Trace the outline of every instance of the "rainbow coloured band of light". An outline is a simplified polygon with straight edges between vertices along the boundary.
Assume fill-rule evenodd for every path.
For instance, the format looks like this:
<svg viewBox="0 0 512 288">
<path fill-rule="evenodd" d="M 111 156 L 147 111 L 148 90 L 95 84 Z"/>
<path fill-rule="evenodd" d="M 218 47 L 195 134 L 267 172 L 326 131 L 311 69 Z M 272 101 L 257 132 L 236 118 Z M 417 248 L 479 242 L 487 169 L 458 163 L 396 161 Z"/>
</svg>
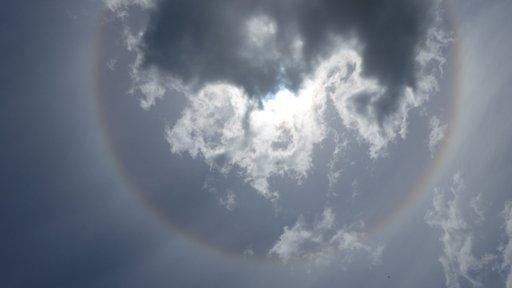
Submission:
<svg viewBox="0 0 512 288">
<path fill-rule="evenodd" d="M 385 217 L 368 227 L 366 241 L 371 240 L 372 236 L 390 234 L 403 220 L 407 218 L 417 205 L 423 201 L 430 190 L 445 162 L 453 140 L 453 135 L 458 125 L 461 77 L 462 65 L 460 57 L 460 49 L 456 26 L 457 20 L 451 4 L 445 0 L 445 9 L 452 31 L 455 36 L 450 48 L 450 70 L 453 81 L 451 88 L 451 99 L 448 126 L 442 143 L 420 179 L 397 207 Z M 102 9 L 99 16 L 98 29 L 92 55 L 94 63 L 92 70 L 96 109 L 100 125 L 99 129 L 108 151 L 109 158 L 115 167 L 117 175 L 125 188 L 136 196 L 145 208 L 151 211 L 163 223 L 173 231 L 200 245 L 225 256 L 241 258 L 242 255 L 211 244 L 207 241 L 180 227 L 162 213 L 159 209 L 155 208 L 128 176 L 109 136 L 106 115 L 101 97 L 102 93 L 102 80 L 99 72 L 104 65 L 104 42 L 107 24 L 102 21 L 108 12 L 106 9 Z M 242 259 L 273 262 L 271 258 L 256 255 L 252 257 L 246 257 Z"/>
</svg>

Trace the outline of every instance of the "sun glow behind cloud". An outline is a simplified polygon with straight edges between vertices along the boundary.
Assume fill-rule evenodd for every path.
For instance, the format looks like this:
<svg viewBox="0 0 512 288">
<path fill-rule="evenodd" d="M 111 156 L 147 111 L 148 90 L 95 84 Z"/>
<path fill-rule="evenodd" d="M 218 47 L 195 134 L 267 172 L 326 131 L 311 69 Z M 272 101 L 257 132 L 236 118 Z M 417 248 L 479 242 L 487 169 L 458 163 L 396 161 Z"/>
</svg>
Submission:
<svg viewBox="0 0 512 288">
<path fill-rule="evenodd" d="M 392 61 L 388 67 L 371 70 L 367 66 L 372 64 L 372 54 L 364 49 L 368 44 L 363 35 L 347 35 L 342 28 L 325 42 L 326 52 L 313 51 L 315 61 L 309 62 L 310 37 L 268 11 L 260 11 L 247 15 L 232 32 L 232 37 L 221 38 L 215 29 L 208 35 L 183 34 L 169 35 L 168 40 L 152 35 L 150 26 L 133 36 L 127 27 L 128 49 L 135 53 L 136 60 L 132 67 L 133 91 L 141 95 L 141 107 L 149 110 L 170 94 L 184 95 L 187 103 L 177 120 L 167 124 L 165 136 L 172 153 L 202 161 L 215 171 L 230 177 L 240 178 L 267 200 L 276 201 L 283 195 L 273 183 L 273 178 L 285 177 L 300 183 L 313 173 L 315 152 L 323 148 L 323 142 L 328 138 L 334 142 L 334 159 L 349 147 L 363 145 L 367 150 L 367 157 L 374 159 L 387 155 L 388 146 L 401 138 L 406 139 L 409 110 L 423 105 L 439 88 L 438 81 L 445 61 L 444 54 L 450 39 L 435 20 L 424 38 L 419 38 L 412 60 L 414 68 L 409 71 L 415 81 L 398 80 L 403 69 L 410 69 Z M 213 34 L 216 42 L 224 40 L 230 47 L 222 47 L 222 53 L 215 50 L 181 50 L 182 41 L 210 41 Z M 215 192 L 220 205 L 232 212 L 242 197 L 237 190 Z M 316 235 L 313 242 L 322 246 L 316 255 L 346 250 L 334 240 L 326 236 L 332 244 L 318 243 Z M 329 190 L 337 183 L 340 173 L 352 168 L 344 166 L 334 173 L 331 162 L 325 180 L 329 182 Z M 178 50 L 169 55 L 159 49 L 167 45 Z M 221 67 L 211 70 L 218 62 L 209 63 L 206 59 L 221 59 Z M 189 59 L 189 63 L 175 63 L 175 53 L 178 60 Z M 381 69 L 395 75 L 382 77 Z M 156 48 L 147 48 L 153 41 L 158 41 Z M 144 59 L 156 55 L 152 63 Z M 292 33 L 287 36 L 281 34 L 285 30 Z M 333 226 L 329 232 L 341 230 Z M 213 20 L 205 16 L 205 22 Z M 156 20 L 153 25 L 163 24 Z M 335 134 L 337 139 L 330 139 Z"/>
<path fill-rule="evenodd" d="M 331 35 L 325 39 L 328 52 L 317 55 L 318 59 L 312 62 L 307 61 L 304 35 L 299 34 L 293 21 L 287 24 L 279 22 L 275 15 L 257 12 L 244 20 L 226 43 L 231 43 L 232 55 L 218 55 L 226 58 L 221 70 L 227 73 L 219 80 L 207 73 L 191 82 L 173 72 L 174 66 L 166 67 L 166 58 L 158 65 L 144 65 L 149 51 L 146 44 L 151 30 L 134 36 L 128 32 L 128 49 L 136 53 L 136 60 L 133 66 L 134 91 L 139 91 L 145 96 L 140 100 L 143 109 L 149 109 L 165 96 L 167 91 L 177 91 L 189 100 L 189 104 L 182 112 L 182 117 L 173 125 L 169 125 L 166 130 L 166 137 L 173 153 L 187 153 L 194 158 L 200 158 L 213 168 L 224 173 L 238 168 L 246 182 L 266 198 L 276 200 L 280 194 L 269 186 L 269 178 L 276 176 L 288 176 L 301 182 L 311 170 L 314 147 L 325 139 L 330 128 L 354 131 L 343 136 L 350 135 L 352 142 L 368 144 L 370 158 L 376 158 L 386 155 L 388 144 L 406 136 L 409 110 L 422 104 L 438 89 L 437 80 L 444 64 L 443 50 L 450 41 L 440 26 L 439 19 L 433 22 L 424 39 L 418 45 L 417 55 L 413 59 L 417 71 L 416 88 L 401 80 L 398 84 L 388 79 L 368 76 L 365 46 L 357 36 Z M 265 87 L 251 84 L 277 82 L 271 91 L 261 98 L 253 94 Z M 326 121 L 326 108 L 331 104 L 341 121 Z M 298 87 L 292 81 L 298 75 L 302 75 Z M 283 29 L 291 29 L 292 35 L 282 35 Z M 211 19 L 205 16 L 206 20 L 224 23 L 222 19 Z M 400 66 L 388 68 L 400 74 Z M 231 70 L 224 70 L 230 62 L 233 66 Z M 245 75 L 239 79 L 237 71 Z M 185 67 L 196 67 L 188 63 Z"/>
<path fill-rule="evenodd" d="M 196 93 L 185 92 L 190 103 L 174 126 L 167 129 L 166 138 L 170 145 L 173 153 L 187 152 L 194 158 L 199 157 L 212 167 L 222 172 L 227 172 L 235 168 L 241 169 L 246 181 L 264 197 L 276 200 L 280 194 L 271 188 L 268 181 L 270 177 L 286 175 L 300 181 L 307 177 L 312 165 L 314 147 L 325 139 L 330 125 L 343 125 L 346 129 L 357 131 L 356 135 L 370 146 L 370 157 L 377 157 L 385 152 L 387 145 L 399 135 L 405 137 L 406 121 L 408 110 L 421 102 L 410 88 L 404 89 L 406 94 L 395 113 L 382 120 L 376 111 L 387 90 L 376 80 L 365 78 L 362 71 L 363 60 L 355 49 L 344 48 L 322 61 L 312 76 L 305 80 L 296 94 L 284 87 L 260 100 L 249 97 L 243 88 L 227 83 L 215 83 L 207 84 Z M 342 121 L 334 124 L 326 122 L 326 108 L 331 102 Z M 194 90 L 178 88 L 182 91 Z"/>
<path fill-rule="evenodd" d="M 296 94 L 284 88 L 262 99 L 261 103 L 248 97 L 241 88 L 228 84 L 208 84 L 195 95 L 189 95 L 190 104 L 174 127 L 168 129 L 167 138 L 174 153 L 188 152 L 193 158 L 200 154 L 207 163 L 223 171 L 230 171 L 235 165 L 245 171 L 246 181 L 268 199 L 277 199 L 278 193 L 269 189 L 268 178 L 275 175 L 289 175 L 299 180 L 307 175 L 311 165 L 314 145 L 324 140 L 326 127 L 324 120 L 325 94 L 319 81 L 307 81 L 302 89 Z"/>
</svg>

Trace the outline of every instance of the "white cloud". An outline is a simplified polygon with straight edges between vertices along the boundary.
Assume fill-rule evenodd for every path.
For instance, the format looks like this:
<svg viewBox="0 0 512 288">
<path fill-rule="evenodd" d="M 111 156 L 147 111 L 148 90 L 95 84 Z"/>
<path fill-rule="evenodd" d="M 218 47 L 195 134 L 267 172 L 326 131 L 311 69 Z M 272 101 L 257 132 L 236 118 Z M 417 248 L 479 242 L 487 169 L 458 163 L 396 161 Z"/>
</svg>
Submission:
<svg viewBox="0 0 512 288">
<path fill-rule="evenodd" d="M 362 252 L 368 254 L 372 260 L 372 265 L 379 262 L 383 250 L 383 246 L 375 247 L 371 247 L 363 242 L 364 234 L 357 231 L 356 227 L 347 227 L 340 229 L 336 229 L 335 216 L 331 209 L 326 208 L 316 223 L 312 225 L 308 225 L 301 215 L 292 228 L 285 227 L 283 232 L 279 239 L 269 251 L 268 255 L 278 257 L 282 262 L 287 263 L 294 261 L 304 261 L 309 264 L 320 265 L 328 264 L 335 260 L 341 260 L 343 263 L 350 262 L 356 254 Z"/>
<path fill-rule="evenodd" d="M 150 8 L 154 7 L 155 1 L 156 0 L 103 0 L 103 1 L 107 8 L 111 10 L 113 12 L 119 17 L 123 17 L 128 16 L 127 14 L 127 10 L 129 6 L 134 5 L 143 8 Z"/>
<path fill-rule="evenodd" d="M 430 151 L 433 156 L 434 152 L 439 143 L 444 139 L 447 128 L 447 124 L 445 124 L 441 125 L 439 118 L 435 116 L 433 116 L 430 120 L 430 131 L 428 145 Z"/>
<path fill-rule="evenodd" d="M 311 165 L 314 145 L 324 139 L 325 135 L 322 117 L 323 99 L 312 91 L 316 86 L 306 87 L 296 96 L 286 90 L 281 90 L 276 94 L 263 100 L 261 108 L 240 89 L 229 84 L 212 84 L 206 86 L 195 95 L 189 95 L 190 104 L 183 112 L 181 117 L 173 127 L 167 129 L 166 137 L 173 153 L 187 152 L 194 158 L 200 156 L 206 163 L 223 172 L 229 171 L 235 166 L 242 169 L 247 182 L 268 199 L 278 198 L 277 192 L 271 190 L 268 184 L 268 177 L 287 174 L 299 180 L 307 175 Z"/>
<path fill-rule="evenodd" d="M 503 256 L 502 269 L 508 270 L 508 273 L 506 281 L 506 288 L 512 288 L 512 202 L 507 202 L 503 214 L 505 221 L 505 229 L 506 235 L 508 239 L 506 244 L 503 248 Z"/>
<path fill-rule="evenodd" d="M 452 35 L 442 28 L 443 19 L 441 5 L 436 6 L 435 20 L 433 24 L 428 30 L 426 39 L 422 44 L 416 56 L 416 60 L 418 72 L 418 82 L 415 93 L 416 93 L 416 101 L 415 105 L 419 105 L 423 102 L 428 99 L 431 94 L 439 90 L 439 86 L 438 79 L 444 74 L 444 65 L 447 60 L 446 59 L 444 51 L 454 39 Z"/>
<path fill-rule="evenodd" d="M 166 91 L 165 87 L 163 85 L 160 81 L 159 77 L 155 75 L 156 76 L 151 76 L 142 84 L 138 88 L 144 97 L 140 99 L 140 104 L 143 109 L 147 110 L 154 106 L 157 99 L 161 99 L 164 95 Z"/>
<path fill-rule="evenodd" d="M 487 265 L 496 258 L 492 255 L 487 254 L 479 258 L 475 257 L 473 253 L 473 238 L 472 227 L 463 215 L 461 209 L 463 205 L 461 195 L 465 189 L 463 180 L 460 173 L 456 173 L 453 177 L 453 182 L 449 194 L 436 189 L 433 202 L 433 209 L 428 212 L 425 218 L 427 223 L 432 227 L 440 229 L 442 232 L 440 239 L 443 245 L 443 254 L 439 259 L 442 265 L 446 279 L 446 286 L 450 288 L 456 288 L 461 287 L 462 283 L 468 283 L 474 286 L 483 286 L 476 277 L 482 268 Z"/>
<path fill-rule="evenodd" d="M 187 86 L 182 83 L 182 81 L 164 74 L 154 67 L 146 68 L 142 68 L 142 64 L 144 56 L 142 51 L 140 49 L 140 44 L 143 34 L 142 32 L 134 33 L 125 24 L 124 29 L 124 37 L 126 48 L 129 51 L 135 53 L 135 61 L 130 66 L 130 76 L 132 81 L 132 85 L 130 90 L 130 94 L 140 93 L 140 97 L 139 101 L 141 108 L 148 110 L 155 106 L 158 100 L 162 99 L 168 92 L 174 92 L 186 95 L 190 93 Z"/>
<path fill-rule="evenodd" d="M 334 195 L 337 195 L 337 193 L 333 191 L 333 189 L 340 179 L 343 173 L 343 169 L 337 166 L 341 165 L 339 160 L 341 159 L 343 154 L 348 146 L 348 139 L 344 135 L 342 136 L 334 129 L 330 131 L 332 131 L 334 143 L 334 150 L 327 165 L 329 171 L 327 175 L 329 191 Z"/>
<path fill-rule="evenodd" d="M 277 23 L 271 18 L 265 15 L 259 15 L 249 19 L 246 23 L 244 29 L 245 35 L 244 48 L 240 53 L 242 57 L 252 61 L 256 61 L 255 58 L 260 64 L 258 65 L 267 65 L 264 63 L 270 63 L 275 61 L 279 61 L 280 58 L 286 58 L 292 55 L 282 55 L 277 46 L 277 29 L 278 31 Z"/>
<path fill-rule="evenodd" d="M 251 46 L 262 47 L 270 42 L 275 40 L 277 29 L 277 25 L 274 20 L 265 15 L 261 15 L 256 17 L 251 18 L 247 23 L 247 39 Z"/>
<path fill-rule="evenodd" d="M 255 253 L 252 248 L 247 248 L 242 252 L 242 256 L 245 258 L 250 258 L 254 256 L 255 254 Z"/>
<path fill-rule="evenodd" d="M 380 86 L 377 81 L 362 77 L 362 68 L 363 60 L 357 52 L 353 50 L 345 50 L 344 52 L 335 54 L 321 65 L 319 69 L 325 76 L 325 84 L 326 92 L 333 102 L 336 109 L 345 126 L 356 131 L 370 146 L 370 153 L 372 157 L 377 157 L 386 147 L 389 141 L 395 138 L 398 129 L 404 122 L 397 119 L 403 117 L 397 114 L 398 118 L 391 116 L 385 124 L 381 125 L 378 115 L 376 103 L 384 97 L 386 92 L 385 87 Z"/>
</svg>

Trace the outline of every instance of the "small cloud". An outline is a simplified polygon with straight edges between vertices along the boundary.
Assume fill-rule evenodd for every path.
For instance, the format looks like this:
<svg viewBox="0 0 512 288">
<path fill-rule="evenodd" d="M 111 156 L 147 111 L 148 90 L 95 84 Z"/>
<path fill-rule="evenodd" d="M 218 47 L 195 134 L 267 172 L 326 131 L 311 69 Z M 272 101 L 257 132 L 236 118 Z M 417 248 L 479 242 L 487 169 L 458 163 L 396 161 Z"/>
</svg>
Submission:
<svg viewBox="0 0 512 288">
<path fill-rule="evenodd" d="M 384 247 L 371 247 L 363 242 L 364 233 L 357 231 L 356 227 L 347 227 L 340 229 L 336 229 L 335 215 L 331 208 L 326 208 L 323 212 L 318 220 L 312 225 L 307 224 L 301 215 L 297 221 L 291 228 L 285 227 L 283 232 L 279 239 L 272 248 L 267 252 L 271 256 L 275 256 L 283 262 L 288 263 L 294 261 L 304 261 L 309 264 L 320 265 L 325 265 L 337 260 L 346 263 L 350 262 L 356 254 L 362 252 L 368 254 L 372 260 L 372 264 L 378 264 Z"/>
<path fill-rule="evenodd" d="M 512 288 L 512 200 L 506 203 L 504 211 L 502 212 L 505 222 L 505 231 L 507 238 L 507 242 L 502 251 L 502 255 L 503 259 L 502 264 L 502 270 L 508 270 L 506 281 L 506 288 Z"/>
<path fill-rule="evenodd" d="M 352 182 L 351 186 L 352 188 L 352 201 L 354 201 L 359 197 L 360 193 L 359 183 L 356 178 Z"/>
<path fill-rule="evenodd" d="M 274 20 L 266 16 L 262 15 L 255 17 L 251 18 L 247 23 L 247 39 L 249 43 L 253 46 L 260 47 L 265 46 L 269 42 L 273 40 L 276 35 L 277 29 L 277 25 Z"/>
<path fill-rule="evenodd" d="M 236 208 L 237 204 L 236 200 L 236 196 L 234 192 L 232 190 L 228 190 L 225 196 L 220 198 L 219 199 L 219 203 L 220 205 L 225 207 L 227 210 L 232 211 Z"/>
<path fill-rule="evenodd" d="M 236 166 L 242 169 L 246 181 L 263 196 L 268 199 L 277 199 L 279 195 L 269 187 L 268 179 L 273 176 L 289 175 L 299 181 L 307 175 L 312 163 L 314 145 L 324 140 L 325 128 L 322 120 L 323 98 L 307 90 L 294 96 L 290 91 L 282 90 L 262 102 L 261 107 L 241 89 L 232 85 L 219 83 L 206 86 L 197 93 L 189 96 L 190 105 L 183 111 L 182 116 L 173 127 L 167 129 L 166 138 L 170 145 L 173 153 L 188 152 L 193 158 L 200 157 L 213 168 L 225 173 Z"/>
<path fill-rule="evenodd" d="M 107 67 L 110 71 L 114 71 L 116 69 L 117 63 L 117 59 L 111 59 L 107 61 Z"/>
<path fill-rule="evenodd" d="M 251 249 L 253 248 L 246 248 L 243 252 L 242 254 L 244 258 L 250 258 L 254 256 L 255 254 L 255 252 Z"/>
<path fill-rule="evenodd" d="M 484 210 L 482 200 L 482 195 L 480 192 L 478 195 L 471 199 L 470 203 L 470 207 L 472 208 L 474 213 L 476 216 L 476 222 L 480 224 L 481 223 L 485 220 Z"/>
<path fill-rule="evenodd" d="M 435 116 L 433 116 L 430 120 L 430 131 L 428 145 L 430 151 L 432 156 L 433 156 L 434 153 L 438 145 L 441 143 L 445 136 L 448 126 L 447 124 L 441 124 L 439 119 Z"/>
<path fill-rule="evenodd" d="M 157 76 L 154 76 L 143 83 L 142 85 L 138 87 L 140 91 L 145 97 L 140 99 L 140 105 L 143 109 L 148 110 L 156 104 L 156 100 L 163 98 L 166 91 L 165 86 L 162 84 Z"/>
<path fill-rule="evenodd" d="M 128 16 L 127 11 L 129 6 L 137 6 L 141 8 L 149 8 L 154 7 L 155 1 L 156 0 L 103 0 L 104 3 L 106 7 L 116 14 L 117 17 L 123 18 Z"/>
<path fill-rule="evenodd" d="M 229 211 L 233 211 L 237 205 L 236 198 L 236 194 L 230 189 L 219 189 L 218 186 L 219 183 L 213 178 L 208 178 L 204 181 L 202 189 L 213 194 L 217 199 L 219 205 L 225 208 Z"/>
<path fill-rule="evenodd" d="M 346 149 L 348 145 L 348 140 L 346 137 L 342 137 L 337 131 L 333 129 L 334 150 L 330 159 L 327 165 L 328 169 L 328 175 L 327 175 L 329 191 L 334 195 L 337 195 L 337 193 L 333 191 L 333 189 L 340 179 L 342 175 L 343 169 L 338 167 L 338 163 L 343 153 Z"/>
</svg>

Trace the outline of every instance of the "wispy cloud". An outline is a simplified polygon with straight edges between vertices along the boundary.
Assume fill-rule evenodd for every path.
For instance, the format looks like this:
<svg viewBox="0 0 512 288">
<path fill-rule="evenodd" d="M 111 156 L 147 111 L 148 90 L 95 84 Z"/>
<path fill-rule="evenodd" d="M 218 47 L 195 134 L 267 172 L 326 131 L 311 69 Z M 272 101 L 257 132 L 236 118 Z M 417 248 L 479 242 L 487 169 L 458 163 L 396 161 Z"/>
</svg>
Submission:
<svg viewBox="0 0 512 288">
<path fill-rule="evenodd" d="M 502 269 L 507 270 L 506 287 L 508 288 L 512 288 L 512 200 L 506 203 L 505 208 L 503 212 L 503 216 L 505 220 L 505 231 L 507 238 L 507 243 L 503 248 L 503 252 L 502 257 L 503 255 Z"/>
<path fill-rule="evenodd" d="M 433 208 L 426 215 L 425 219 L 430 226 L 441 230 L 441 235 L 440 240 L 443 245 L 443 254 L 439 259 L 443 267 L 446 280 L 446 286 L 450 288 L 458 288 L 463 286 L 462 282 L 475 286 L 483 286 L 477 277 L 481 269 L 496 259 L 495 255 L 487 254 L 478 259 L 473 253 L 473 228 L 468 221 L 461 210 L 463 206 L 461 194 L 465 191 L 464 181 L 460 173 L 456 173 L 453 177 L 452 182 L 452 186 L 448 192 L 436 189 L 433 201 Z"/>
<path fill-rule="evenodd" d="M 217 199 L 219 205 L 225 208 L 229 211 L 233 211 L 237 206 L 237 197 L 234 191 L 228 188 L 220 189 L 217 184 L 214 178 L 207 178 L 204 182 L 202 189 L 213 194 Z"/>
<path fill-rule="evenodd" d="M 438 145 L 444 139 L 446 131 L 449 125 L 445 124 L 441 124 L 441 123 L 438 117 L 434 116 L 430 119 L 429 125 L 430 123 L 430 132 L 428 142 L 428 146 L 431 153 L 431 155 L 433 155 Z"/>
<path fill-rule="evenodd" d="M 340 229 L 336 229 L 335 216 L 331 209 L 326 208 L 319 219 L 312 225 L 306 223 L 302 215 L 292 227 L 285 227 L 283 232 L 279 239 L 269 251 L 268 255 L 276 256 L 285 263 L 296 261 L 304 261 L 309 264 L 320 265 L 328 264 L 339 259 L 342 263 L 350 262 L 357 253 L 365 253 L 370 256 L 373 265 L 379 262 L 384 246 L 372 247 L 363 242 L 364 233 L 360 232 L 362 224 L 361 223 Z"/>
</svg>

